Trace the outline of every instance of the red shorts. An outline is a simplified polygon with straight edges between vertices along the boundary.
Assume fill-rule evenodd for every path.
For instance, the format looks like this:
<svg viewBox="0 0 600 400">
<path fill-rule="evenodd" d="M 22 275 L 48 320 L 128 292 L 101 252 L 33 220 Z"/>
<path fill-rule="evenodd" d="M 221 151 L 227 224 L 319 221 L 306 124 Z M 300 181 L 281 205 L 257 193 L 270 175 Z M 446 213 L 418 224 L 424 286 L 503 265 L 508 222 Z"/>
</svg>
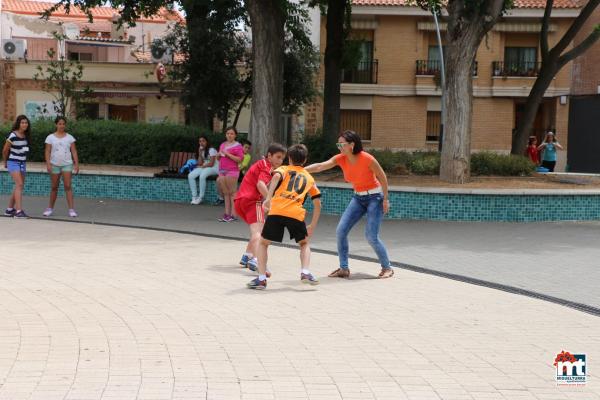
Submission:
<svg viewBox="0 0 600 400">
<path fill-rule="evenodd" d="M 259 222 L 260 224 L 265 222 L 264 212 L 262 207 L 262 203 L 263 202 L 244 198 L 239 198 L 234 200 L 234 207 L 237 215 L 242 219 L 249 225 Z"/>
</svg>

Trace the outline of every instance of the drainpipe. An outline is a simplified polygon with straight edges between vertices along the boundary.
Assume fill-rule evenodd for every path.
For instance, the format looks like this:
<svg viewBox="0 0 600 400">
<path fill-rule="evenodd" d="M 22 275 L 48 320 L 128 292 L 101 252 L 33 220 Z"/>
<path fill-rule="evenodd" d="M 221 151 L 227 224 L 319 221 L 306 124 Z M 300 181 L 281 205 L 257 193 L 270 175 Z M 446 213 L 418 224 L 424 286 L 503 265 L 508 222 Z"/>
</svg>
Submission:
<svg viewBox="0 0 600 400">
<path fill-rule="evenodd" d="M 439 141 L 438 146 L 438 150 L 441 154 L 443 143 L 444 128 L 446 121 L 445 98 L 445 66 L 443 49 L 441 36 L 440 29 L 437 16 L 438 10 L 432 9 L 432 13 L 433 15 L 436 28 L 436 32 L 438 43 L 440 58 L 441 66 L 440 70 L 441 76 L 441 119 Z"/>
</svg>

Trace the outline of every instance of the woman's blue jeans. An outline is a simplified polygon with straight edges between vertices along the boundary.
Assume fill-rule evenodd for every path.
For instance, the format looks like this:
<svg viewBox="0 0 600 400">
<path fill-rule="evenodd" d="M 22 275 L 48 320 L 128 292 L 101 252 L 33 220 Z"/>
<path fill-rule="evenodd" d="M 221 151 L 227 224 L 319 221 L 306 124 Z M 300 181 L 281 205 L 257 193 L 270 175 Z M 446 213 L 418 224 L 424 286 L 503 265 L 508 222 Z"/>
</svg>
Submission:
<svg viewBox="0 0 600 400">
<path fill-rule="evenodd" d="M 340 268 L 349 268 L 348 259 L 349 248 L 348 239 L 348 235 L 350 231 L 359 220 L 366 214 L 367 216 L 367 222 L 365 232 L 366 239 L 376 253 L 382 268 L 388 268 L 391 266 L 387 251 L 384 244 L 379 237 L 379 231 L 383 216 L 383 194 L 378 193 L 362 196 L 354 194 L 350 202 L 342 216 L 336 230 L 337 246 L 340 264 Z"/>
</svg>

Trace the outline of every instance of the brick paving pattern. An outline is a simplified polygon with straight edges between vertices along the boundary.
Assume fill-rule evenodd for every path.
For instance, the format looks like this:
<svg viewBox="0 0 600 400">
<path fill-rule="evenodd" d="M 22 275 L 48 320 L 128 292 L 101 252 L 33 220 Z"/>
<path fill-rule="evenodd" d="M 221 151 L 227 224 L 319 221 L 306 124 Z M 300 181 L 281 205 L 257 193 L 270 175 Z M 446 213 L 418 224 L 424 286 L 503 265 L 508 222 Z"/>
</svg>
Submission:
<svg viewBox="0 0 600 400">
<path fill-rule="evenodd" d="M 381 235 L 388 247 L 391 259 L 395 262 L 409 264 L 442 272 L 456 274 L 538 292 L 547 295 L 600 308 L 600 279 L 598 235 L 600 222 L 520 223 L 442 222 L 387 220 L 382 224 Z M 82 199 L 78 198 L 75 203 L 80 216 L 76 221 L 127 225 L 235 237 L 247 237 L 247 228 L 243 223 L 225 224 L 216 221 L 223 213 L 222 207 L 164 203 Z M 315 234 L 315 246 L 323 250 L 336 251 L 335 229 L 340 217 L 324 215 Z M 374 253 L 364 238 L 364 218 L 351 232 L 351 253 L 361 256 L 374 257 Z M 33 216 L 40 216 L 47 205 L 47 198 L 27 196 L 24 200 L 26 210 Z M 54 219 L 73 220 L 68 217 L 64 198 L 59 198 Z M 8 196 L 0 196 L 0 205 L 7 202 Z"/>
<path fill-rule="evenodd" d="M 0 400 L 97 399 L 551 399 L 600 399 L 600 385 L 592 367 L 586 387 L 555 387 L 553 359 L 559 351 L 585 352 L 592 366 L 600 357 L 600 318 L 557 305 L 455 281 L 399 270 L 392 280 L 371 279 L 380 271 L 376 263 L 353 262 L 354 279 L 338 280 L 323 277 L 337 264 L 334 256 L 314 254 L 312 270 L 323 282 L 316 288 L 299 284 L 298 251 L 273 247 L 270 262 L 274 274 L 266 292 L 253 292 L 243 287 L 254 275 L 236 265 L 242 247 L 240 242 L 153 231 L 33 220 L 23 221 L 0 218 L 2 256 L 0 267 Z"/>
</svg>

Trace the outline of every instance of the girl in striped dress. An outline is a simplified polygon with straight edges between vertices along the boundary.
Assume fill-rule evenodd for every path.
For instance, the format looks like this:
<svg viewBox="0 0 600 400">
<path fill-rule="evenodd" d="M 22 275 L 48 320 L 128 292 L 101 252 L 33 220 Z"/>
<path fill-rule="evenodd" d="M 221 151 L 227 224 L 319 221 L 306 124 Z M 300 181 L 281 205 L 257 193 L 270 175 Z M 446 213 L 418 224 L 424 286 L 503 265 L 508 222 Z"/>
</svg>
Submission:
<svg viewBox="0 0 600 400">
<path fill-rule="evenodd" d="M 5 216 L 17 218 L 28 218 L 28 216 L 24 211 L 22 205 L 22 195 L 26 173 L 26 161 L 30 146 L 30 133 L 31 125 L 29 119 L 24 115 L 19 115 L 13 125 L 11 133 L 7 137 L 2 152 L 4 162 L 4 166 L 8 171 L 14 182 L 14 187 L 7 208 L 4 213 Z"/>
</svg>

